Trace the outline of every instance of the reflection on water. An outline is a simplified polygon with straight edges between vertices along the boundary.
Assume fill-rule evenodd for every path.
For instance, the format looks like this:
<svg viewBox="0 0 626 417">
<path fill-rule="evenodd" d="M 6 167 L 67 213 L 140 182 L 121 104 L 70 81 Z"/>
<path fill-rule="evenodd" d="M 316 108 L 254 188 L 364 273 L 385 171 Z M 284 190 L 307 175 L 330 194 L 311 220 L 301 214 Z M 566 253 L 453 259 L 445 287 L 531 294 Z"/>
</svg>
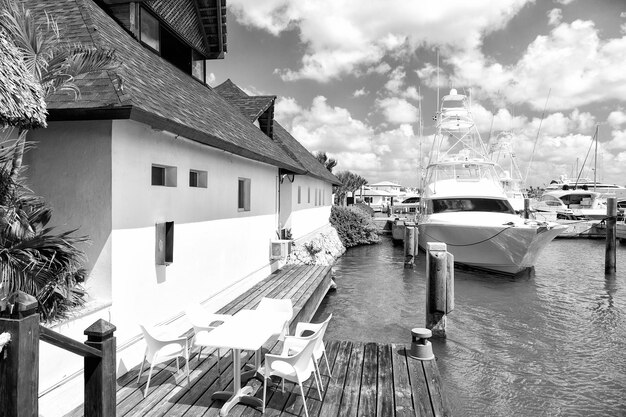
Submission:
<svg viewBox="0 0 626 417">
<path fill-rule="evenodd" d="M 513 278 L 472 271 L 455 270 L 455 310 L 448 316 L 447 340 L 433 340 L 433 348 L 455 416 L 626 416 L 626 245 L 618 245 L 617 276 L 604 277 L 604 241 L 582 240 L 556 240 L 546 248 L 534 270 L 525 276 Z M 318 318 L 333 312 L 327 338 L 344 340 L 410 343 L 410 328 L 424 326 L 425 282 L 425 257 L 421 252 L 416 269 L 403 269 L 403 247 L 394 245 L 386 238 L 381 245 L 352 248 L 337 262 L 335 268 L 338 291 L 328 294 L 317 313 Z"/>
</svg>

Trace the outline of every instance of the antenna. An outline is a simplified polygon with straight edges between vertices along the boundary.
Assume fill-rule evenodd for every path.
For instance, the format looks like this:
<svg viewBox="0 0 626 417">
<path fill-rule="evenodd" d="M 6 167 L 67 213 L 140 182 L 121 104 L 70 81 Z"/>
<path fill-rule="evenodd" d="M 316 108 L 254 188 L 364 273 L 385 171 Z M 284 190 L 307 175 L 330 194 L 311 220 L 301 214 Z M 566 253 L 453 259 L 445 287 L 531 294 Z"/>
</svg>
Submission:
<svg viewBox="0 0 626 417">
<path fill-rule="evenodd" d="M 437 105 L 436 115 L 438 116 L 439 111 L 440 99 L 440 89 L 439 70 L 440 63 L 439 60 L 439 49 L 437 49 L 437 102 L 436 107 Z"/>
<path fill-rule="evenodd" d="M 539 135 L 542 123 L 545 116 L 545 112 L 547 107 L 548 102 L 551 91 L 551 87 L 548 93 L 542 114 L 536 138 L 531 155 L 531 157 L 528 165 L 526 174 L 524 179 L 524 183 L 527 183 L 527 180 L 532 163 L 537 143 L 538 143 Z"/>
</svg>

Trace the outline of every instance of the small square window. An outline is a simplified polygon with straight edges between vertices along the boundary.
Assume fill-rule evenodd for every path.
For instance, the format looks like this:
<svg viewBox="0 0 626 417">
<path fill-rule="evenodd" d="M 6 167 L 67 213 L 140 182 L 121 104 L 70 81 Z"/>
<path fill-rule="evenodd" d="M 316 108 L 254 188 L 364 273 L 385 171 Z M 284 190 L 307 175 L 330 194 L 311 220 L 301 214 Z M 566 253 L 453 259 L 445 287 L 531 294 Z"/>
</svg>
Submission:
<svg viewBox="0 0 626 417">
<path fill-rule="evenodd" d="M 151 170 L 151 184 L 154 186 L 158 186 L 177 187 L 177 169 L 176 167 L 160 165 L 152 165 Z"/>
<path fill-rule="evenodd" d="M 165 185 L 165 167 L 157 166 L 152 166 L 152 185 L 156 185 L 163 186 Z"/>
<path fill-rule="evenodd" d="M 189 186 L 197 188 L 207 188 L 207 178 L 208 176 L 206 171 L 194 170 L 193 169 L 189 171 Z"/>
<path fill-rule="evenodd" d="M 251 180 L 247 178 L 239 178 L 238 183 L 238 211 L 250 211 L 250 200 L 251 184 Z"/>
</svg>

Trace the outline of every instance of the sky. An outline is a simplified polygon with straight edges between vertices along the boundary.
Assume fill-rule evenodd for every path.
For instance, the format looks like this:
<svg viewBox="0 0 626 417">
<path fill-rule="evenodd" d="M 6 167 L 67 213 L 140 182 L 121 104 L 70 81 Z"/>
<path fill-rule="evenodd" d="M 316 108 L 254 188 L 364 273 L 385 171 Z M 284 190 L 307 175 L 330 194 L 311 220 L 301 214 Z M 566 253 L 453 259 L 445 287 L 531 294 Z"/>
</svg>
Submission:
<svg viewBox="0 0 626 417">
<path fill-rule="evenodd" d="M 471 97 L 473 116 L 485 144 L 495 139 L 501 131 L 511 132 L 515 160 L 527 186 L 543 186 L 562 175 L 593 178 L 595 165 L 598 180 L 626 186 L 626 0 L 395 0 L 375 1 L 347 0 L 227 0 L 228 51 L 223 60 L 208 61 L 208 83 L 214 87 L 229 78 L 251 95 L 276 95 L 275 119 L 311 152 L 322 151 L 339 162 L 333 172 L 348 170 L 365 178 L 370 184 L 387 180 L 411 187 L 419 186 L 420 168 L 425 166 L 435 130 L 434 119 L 438 99 L 453 88 Z M 596 130 L 599 155 L 594 159 Z"/>
</svg>

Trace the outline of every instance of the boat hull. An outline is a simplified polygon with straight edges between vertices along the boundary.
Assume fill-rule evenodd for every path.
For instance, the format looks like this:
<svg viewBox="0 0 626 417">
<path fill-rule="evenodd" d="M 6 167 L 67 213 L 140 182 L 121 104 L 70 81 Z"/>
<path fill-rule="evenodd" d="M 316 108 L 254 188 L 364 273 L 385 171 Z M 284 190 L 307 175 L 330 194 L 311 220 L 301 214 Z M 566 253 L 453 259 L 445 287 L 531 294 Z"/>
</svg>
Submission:
<svg viewBox="0 0 626 417">
<path fill-rule="evenodd" d="M 441 242 L 446 243 L 448 252 L 453 254 L 455 263 L 459 263 L 486 270 L 512 275 L 517 274 L 533 266 L 544 247 L 567 227 L 551 223 L 515 222 L 511 226 L 504 223 L 494 224 L 467 223 L 427 220 L 418 225 L 420 248 L 425 250 L 428 242 Z"/>
</svg>

